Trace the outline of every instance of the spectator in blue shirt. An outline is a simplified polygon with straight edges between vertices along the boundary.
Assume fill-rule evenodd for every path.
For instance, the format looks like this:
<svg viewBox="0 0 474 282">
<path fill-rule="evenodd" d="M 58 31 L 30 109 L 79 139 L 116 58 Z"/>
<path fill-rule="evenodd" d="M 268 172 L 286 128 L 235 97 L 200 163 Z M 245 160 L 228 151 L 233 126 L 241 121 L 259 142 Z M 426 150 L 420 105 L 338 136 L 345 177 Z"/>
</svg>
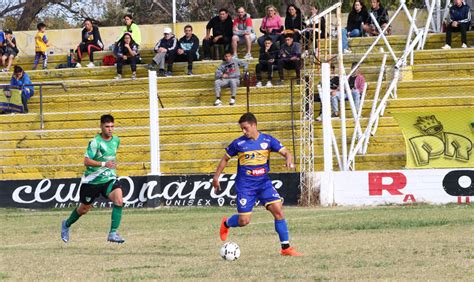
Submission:
<svg viewBox="0 0 474 282">
<path fill-rule="evenodd" d="M 10 85 L 21 90 L 22 102 L 24 108 L 24 112 L 28 114 L 28 109 L 27 102 L 34 94 L 34 87 L 31 85 L 32 83 L 29 77 L 20 66 L 16 66 L 15 65 L 13 74 L 10 83 Z"/>
</svg>

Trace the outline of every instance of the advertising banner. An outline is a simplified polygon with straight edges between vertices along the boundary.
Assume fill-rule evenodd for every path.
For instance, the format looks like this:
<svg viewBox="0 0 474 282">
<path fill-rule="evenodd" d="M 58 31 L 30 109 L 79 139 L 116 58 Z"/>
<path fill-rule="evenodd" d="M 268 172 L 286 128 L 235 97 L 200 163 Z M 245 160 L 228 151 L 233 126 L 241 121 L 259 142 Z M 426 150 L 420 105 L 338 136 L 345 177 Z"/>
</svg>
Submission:
<svg viewBox="0 0 474 282">
<path fill-rule="evenodd" d="M 473 127 L 474 123 L 474 108 L 470 108 L 453 111 L 437 111 L 423 112 L 393 113 L 403 132 L 406 145 L 406 168 L 470 168 L 474 167 L 473 145 L 474 135 Z"/>
<path fill-rule="evenodd" d="M 442 204 L 453 203 L 471 203 L 471 197 L 474 197 L 474 169 L 468 169 L 452 170 L 446 169 L 425 169 L 421 170 L 385 171 L 334 172 L 334 203 L 338 205 L 354 205 L 358 206 L 367 205 L 399 204 L 414 203 Z"/>
<path fill-rule="evenodd" d="M 155 207 L 166 206 L 235 206 L 236 195 L 235 190 L 235 174 L 231 175 L 221 175 L 220 182 L 221 190 L 216 193 L 212 187 L 212 175 L 155 176 L 123 177 L 118 178 L 123 189 L 124 207 L 129 208 Z M 0 207 L 36 208 L 66 208 L 78 205 L 80 180 L 78 177 L 73 179 L 47 179 L 0 181 Z M 286 205 L 296 205 L 299 198 L 299 173 L 276 173 L 270 175 L 273 185 L 283 198 Z M 99 198 L 93 203 L 94 207 L 111 207 L 112 203 L 104 198 Z"/>
</svg>

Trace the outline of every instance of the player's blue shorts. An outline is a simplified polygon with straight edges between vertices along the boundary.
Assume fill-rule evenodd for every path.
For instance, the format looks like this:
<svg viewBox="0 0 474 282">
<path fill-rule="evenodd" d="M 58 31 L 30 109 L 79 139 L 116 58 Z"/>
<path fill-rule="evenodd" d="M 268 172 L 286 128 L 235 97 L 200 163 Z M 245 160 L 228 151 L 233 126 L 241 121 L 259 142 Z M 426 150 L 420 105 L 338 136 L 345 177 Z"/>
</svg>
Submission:
<svg viewBox="0 0 474 282">
<path fill-rule="evenodd" d="M 281 202 L 281 198 L 279 194 L 273 186 L 271 180 L 266 181 L 256 185 L 253 189 L 247 189 L 240 191 L 237 188 L 237 210 L 239 214 L 251 213 L 256 202 L 259 199 L 260 203 L 266 207 L 271 204 L 278 202 Z"/>
</svg>

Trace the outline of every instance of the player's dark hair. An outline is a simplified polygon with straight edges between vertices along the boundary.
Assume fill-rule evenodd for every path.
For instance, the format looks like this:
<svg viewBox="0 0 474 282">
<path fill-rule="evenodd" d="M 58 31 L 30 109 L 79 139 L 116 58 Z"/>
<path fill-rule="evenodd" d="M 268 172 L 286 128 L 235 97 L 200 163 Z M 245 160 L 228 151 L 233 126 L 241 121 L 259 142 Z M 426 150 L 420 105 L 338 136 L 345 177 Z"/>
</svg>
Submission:
<svg viewBox="0 0 474 282">
<path fill-rule="evenodd" d="M 223 8 L 222 7 L 219 11 L 219 13 L 224 12 L 227 14 L 229 14 L 229 11 L 227 9 Z"/>
<path fill-rule="evenodd" d="M 109 123 L 112 122 L 112 123 L 114 122 L 114 118 L 113 116 L 109 114 L 104 114 L 106 115 L 102 115 L 100 120 L 101 122 L 101 124 Z"/>
<path fill-rule="evenodd" d="M 189 29 L 193 30 L 193 27 L 192 26 L 188 24 L 188 26 L 187 24 L 184 28 L 185 31 L 187 28 L 191 28 Z"/>
<path fill-rule="evenodd" d="M 254 114 L 247 112 L 241 116 L 239 120 L 239 124 L 244 122 L 248 122 L 250 124 L 257 124 L 257 120 Z"/>
<path fill-rule="evenodd" d="M 40 30 L 46 27 L 46 26 L 47 25 L 42 22 L 41 22 L 37 24 L 37 30 Z"/>
</svg>

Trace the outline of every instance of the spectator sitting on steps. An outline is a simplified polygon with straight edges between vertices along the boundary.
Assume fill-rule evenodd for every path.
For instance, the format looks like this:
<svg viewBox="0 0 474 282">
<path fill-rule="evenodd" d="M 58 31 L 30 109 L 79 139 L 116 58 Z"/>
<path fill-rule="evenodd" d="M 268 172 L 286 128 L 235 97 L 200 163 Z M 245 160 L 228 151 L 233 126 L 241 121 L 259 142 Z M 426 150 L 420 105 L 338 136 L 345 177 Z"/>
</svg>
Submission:
<svg viewBox="0 0 474 282">
<path fill-rule="evenodd" d="M 233 59 L 231 51 L 225 51 L 224 59 L 220 66 L 217 69 L 215 73 L 215 93 L 216 99 L 214 103 L 215 106 L 219 106 L 222 105 L 221 99 L 221 87 L 229 87 L 231 91 L 231 98 L 229 104 L 231 106 L 235 104 L 236 92 L 238 87 L 240 83 L 240 67 L 244 66 L 244 72 L 247 73 L 248 69 L 248 63 L 245 62 L 238 59 Z"/>
<path fill-rule="evenodd" d="M 34 87 L 31 85 L 32 83 L 29 77 L 20 66 L 16 66 L 15 65 L 13 74 L 10 83 L 11 86 L 13 86 L 17 87 L 17 89 L 21 90 L 21 98 L 23 106 L 24 112 L 24 113 L 28 113 L 28 107 L 27 102 L 34 94 Z"/>
<path fill-rule="evenodd" d="M 182 62 L 188 62 L 187 72 L 188 76 L 193 74 L 192 70 L 193 68 L 193 61 L 197 61 L 199 58 L 199 40 L 197 36 L 193 33 L 193 29 L 191 25 L 186 25 L 184 28 L 185 35 L 179 39 L 178 44 L 178 48 L 176 54 L 175 61 Z"/>
<path fill-rule="evenodd" d="M 295 69 L 296 73 L 297 84 L 299 84 L 300 73 L 301 65 L 301 47 L 300 43 L 293 41 L 293 34 L 289 33 L 285 35 L 285 43 L 281 45 L 280 50 L 278 62 L 278 69 L 280 80 L 280 84 L 284 84 L 284 74 L 283 69 Z"/>
<path fill-rule="evenodd" d="M 158 64 L 159 70 L 158 76 L 172 76 L 172 69 L 177 47 L 177 40 L 175 36 L 172 32 L 171 28 L 165 27 L 163 32 L 165 36 L 155 45 L 154 50 L 156 54 L 153 59 L 151 64 L 146 66 L 149 69 L 154 69 Z M 165 73 L 164 67 L 167 62 L 167 70 Z"/>
<path fill-rule="evenodd" d="M 451 36 L 453 31 L 461 31 L 461 36 L 462 48 L 467 48 L 467 38 L 466 33 L 469 28 L 471 20 L 471 16 L 470 7 L 461 0 L 454 0 L 454 5 L 451 5 L 449 9 L 449 17 L 446 22 L 446 44 L 441 49 L 451 49 Z"/>
<path fill-rule="evenodd" d="M 115 47 L 114 52 L 117 59 L 116 65 L 117 69 L 117 74 L 115 79 L 122 79 L 122 66 L 127 63 L 131 65 L 132 75 L 131 77 L 134 81 L 136 78 L 136 65 L 140 60 L 138 48 L 138 44 L 135 43 L 130 33 L 125 33 L 119 41 Z"/>
<path fill-rule="evenodd" d="M 358 67 L 348 79 L 349 84 L 356 111 L 358 111 L 360 105 L 360 101 L 361 95 L 364 90 L 365 83 L 365 79 Z M 339 81 L 338 77 L 336 82 L 334 79 L 334 83 L 338 82 L 337 83 L 337 89 L 332 89 L 334 87 L 336 87 L 333 83 L 331 80 L 331 99 L 331 103 L 332 111 L 336 117 L 339 115 L 339 102 L 341 94 L 340 94 L 338 85 Z M 352 69 L 356 67 L 357 63 L 355 61 L 352 65 Z M 347 100 L 348 93 L 345 93 L 345 100 Z"/>
<path fill-rule="evenodd" d="M 83 23 L 84 27 L 81 33 L 82 42 L 77 46 L 76 52 L 77 54 L 77 62 L 76 67 L 80 68 L 81 66 L 80 62 L 81 62 L 84 53 L 87 53 L 89 58 L 89 62 L 87 66 L 90 68 L 95 67 L 94 62 L 93 56 L 93 52 L 98 51 L 102 51 L 104 47 L 100 34 L 98 27 L 92 24 L 92 19 L 85 19 Z"/>
<path fill-rule="evenodd" d="M 256 40 L 256 35 L 254 31 L 251 17 L 247 13 L 243 7 L 237 9 L 238 17 L 234 19 L 233 26 L 233 32 L 234 34 L 232 38 L 232 49 L 234 58 L 237 58 L 237 50 L 238 44 L 246 44 L 246 48 L 247 52 L 243 59 L 253 59 L 251 53 L 251 46 Z"/>
<path fill-rule="evenodd" d="M 214 17 L 210 20 L 206 26 L 206 34 L 203 40 L 204 60 L 211 60 L 211 46 L 216 44 L 220 44 L 224 45 L 225 51 L 229 51 L 230 45 L 232 39 L 233 33 L 233 22 L 230 16 L 228 11 L 225 9 L 219 9 L 219 15 Z M 211 29 L 213 34 L 211 36 Z"/>
<path fill-rule="evenodd" d="M 4 67 L 3 72 L 8 72 L 12 64 L 14 58 L 18 55 L 19 51 L 17 47 L 15 35 L 14 37 L 12 30 L 8 29 L 6 29 L 3 33 L 3 38 L 0 38 L 0 41 L 2 49 L 2 63 Z"/>
<path fill-rule="evenodd" d="M 370 1 L 371 5 L 371 12 L 382 30 L 388 25 L 389 20 L 389 16 L 387 11 L 382 5 L 379 0 L 372 0 Z M 366 23 L 364 23 L 363 28 L 366 33 L 367 36 L 378 36 L 379 32 L 375 24 L 375 23 L 372 22 L 372 18 L 368 14 L 368 18 Z M 390 35 L 391 33 L 390 26 L 386 31 L 385 35 Z"/>
<path fill-rule="evenodd" d="M 262 71 L 267 71 L 268 75 L 268 79 L 266 85 L 268 87 L 272 87 L 272 79 L 273 69 L 277 64 L 279 50 L 276 46 L 276 43 L 273 43 L 271 38 L 266 38 L 265 43 L 264 41 L 264 46 L 260 48 L 259 62 L 256 66 L 256 74 L 257 82 L 256 87 L 262 87 Z"/>
</svg>

